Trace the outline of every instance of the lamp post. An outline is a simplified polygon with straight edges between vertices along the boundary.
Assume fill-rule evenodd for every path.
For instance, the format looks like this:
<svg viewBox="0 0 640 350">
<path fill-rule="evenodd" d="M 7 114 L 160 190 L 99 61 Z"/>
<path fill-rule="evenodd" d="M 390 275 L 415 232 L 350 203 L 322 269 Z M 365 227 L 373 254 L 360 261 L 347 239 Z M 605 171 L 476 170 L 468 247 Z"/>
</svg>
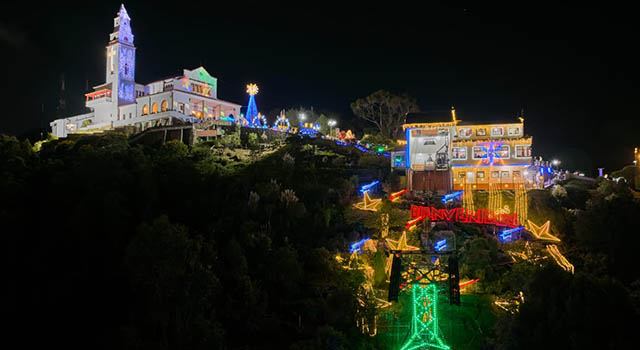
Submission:
<svg viewBox="0 0 640 350">
<path fill-rule="evenodd" d="M 556 170 L 558 170 L 558 168 L 561 163 L 561 161 L 557 159 L 555 159 L 552 161 L 552 165 L 556 167 Z"/>
<path fill-rule="evenodd" d="M 329 133 L 330 136 L 333 136 L 333 128 L 337 123 L 336 121 L 331 119 L 331 120 L 328 121 L 328 124 L 330 128 Z"/>
</svg>

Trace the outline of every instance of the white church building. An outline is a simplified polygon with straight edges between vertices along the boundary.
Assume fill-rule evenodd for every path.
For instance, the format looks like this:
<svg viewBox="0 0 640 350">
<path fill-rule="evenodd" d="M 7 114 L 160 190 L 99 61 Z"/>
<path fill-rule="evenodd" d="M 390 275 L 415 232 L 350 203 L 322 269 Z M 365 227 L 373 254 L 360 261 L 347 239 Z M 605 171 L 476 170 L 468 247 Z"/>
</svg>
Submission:
<svg viewBox="0 0 640 350">
<path fill-rule="evenodd" d="M 232 124 L 226 120 L 240 115 L 240 105 L 217 99 L 217 79 L 213 77 L 202 67 L 191 70 L 184 69 L 182 76 L 159 80 L 145 85 L 135 83 L 135 53 L 134 38 L 130 25 L 130 18 L 123 4 L 114 20 L 114 31 L 110 35 L 109 42 L 106 48 L 106 80 L 104 84 L 93 87 L 94 91 L 85 94 L 87 106 L 92 112 L 55 120 L 50 123 L 54 136 L 65 137 L 69 134 L 97 132 L 132 125 L 142 130 L 152 126 L 171 125 L 178 121 L 185 123 L 196 123 L 204 121 L 218 121 L 222 124 Z"/>
</svg>

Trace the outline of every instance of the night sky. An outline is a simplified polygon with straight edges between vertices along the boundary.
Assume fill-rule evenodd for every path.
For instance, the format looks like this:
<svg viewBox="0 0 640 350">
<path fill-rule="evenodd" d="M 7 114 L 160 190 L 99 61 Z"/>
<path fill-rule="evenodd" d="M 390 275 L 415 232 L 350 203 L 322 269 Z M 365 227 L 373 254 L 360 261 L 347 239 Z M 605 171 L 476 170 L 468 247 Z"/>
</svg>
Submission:
<svg viewBox="0 0 640 350">
<path fill-rule="evenodd" d="M 173 2 L 168 6 L 158 2 L 126 2 L 137 47 L 136 82 L 143 83 L 181 74 L 183 68 L 191 69 L 203 65 L 219 82 L 218 98 L 246 105 L 245 84 L 252 82 L 259 84 L 258 108 L 265 113 L 275 108 L 308 106 L 341 114 L 339 126 L 361 127 L 349 109 L 349 103 L 380 88 L 415 96 L 422 111 L 442 112 L 455 105 L 459 120 L 513 120 L 522 107 L 525 113 L 525 133 L 534 136 L 534 153 L 545 158 L 559 157 L 567 167 L 593 174 L 600 165 L 610 172 L 632 162 L 634 146 L 640 146 L 640 122 L 635 104 L 639 90 L 631 81 L 637 77 L 635 50 L 638 36 L 633 11 L 629 8 L 597 8 L 548 6 L 537 3 L 512 7 L 419 6 L 401 2 L 385 2 L 383 6 L 350 2 L 299 2 L 297 6 L 268 1 L 256 4 L 243 1 L 210 1 L 201 5 Z M 61 73 L 65 75 L 69 113 L 81 113 L 87 78 L 90 87 L 104 82 L 105 48 L 120 1 L 83 2 L 83 6 L 55 2 L 43 6 L 24 1 L 16 5 L 0 5 L 0 43 L 3 65 L 1 133 L 20 134 L 31 128 L 46 126 L 54 117 Z"/>
</svg>

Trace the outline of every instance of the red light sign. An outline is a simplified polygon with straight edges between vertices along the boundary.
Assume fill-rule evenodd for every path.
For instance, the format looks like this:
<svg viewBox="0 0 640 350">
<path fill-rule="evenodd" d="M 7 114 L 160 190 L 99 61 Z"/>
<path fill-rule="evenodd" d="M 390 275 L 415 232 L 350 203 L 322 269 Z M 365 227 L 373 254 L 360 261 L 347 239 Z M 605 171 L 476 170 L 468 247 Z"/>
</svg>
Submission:
<svg viewBox="0 0 640 350">
<path fill-rule="evenodd" d="M 443 221 L 467 223 L 474 223 L 491 225 L 504 226 L 514 228 L 520 226 L 518 219 L 517 213 L 509 214 L 495 214 L 491 209 L 479 209 L 474 212 L 465 212 L 464 208 L 442 209 L 438 209 L 434 207 L 428 207 L 415 205 L 411 205 L 411 220 L 407 222 L 407 228 L 409 228 L 418 222 L 427 218 L 433 221 Z"/>
</svg>

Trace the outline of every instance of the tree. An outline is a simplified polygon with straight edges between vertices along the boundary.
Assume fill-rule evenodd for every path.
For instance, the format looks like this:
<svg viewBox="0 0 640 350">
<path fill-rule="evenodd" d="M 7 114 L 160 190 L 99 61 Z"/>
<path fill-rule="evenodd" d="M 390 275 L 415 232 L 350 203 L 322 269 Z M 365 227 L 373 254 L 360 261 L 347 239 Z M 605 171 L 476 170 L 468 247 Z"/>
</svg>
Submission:
<svg viewBox="0 0 640 350">
<path fill-rule="evenodd" d="M 321 114 L 315 121 L 314 123 L 316 123 L 320 125 L 320 132 L 324 134 L 328 134 L 329 132 L 328 118 L 323 114 Z"/>
<path fill-rule="evenodd" d="M 250 133 L 248 136 L 247 144 L 250 149 L 253 149 L 257 148 L 258 144 L 258 137 L 256 133 Z"/>
<path fill-rule="evenodd" d="M 383 137 L 397 139 L 398 133 L 407 113 L 419 111 L 415 99 L 405 94 L 401 95 L 395 95 L 385 90 L 379 90 L 366 97 L 359 99 L 351 104 L 351 109 L 356 116 L 372 123 L 376 126 Z"/>
</svg>

